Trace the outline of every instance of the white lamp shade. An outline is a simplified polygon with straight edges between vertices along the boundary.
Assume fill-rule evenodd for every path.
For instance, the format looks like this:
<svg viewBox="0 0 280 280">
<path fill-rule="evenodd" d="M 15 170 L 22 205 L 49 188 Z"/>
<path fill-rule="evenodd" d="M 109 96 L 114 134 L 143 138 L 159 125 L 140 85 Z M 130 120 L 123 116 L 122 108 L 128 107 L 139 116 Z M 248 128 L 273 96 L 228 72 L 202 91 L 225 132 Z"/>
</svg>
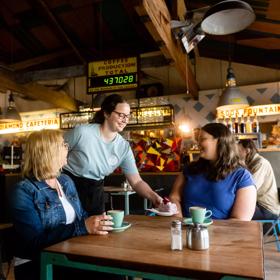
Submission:
<svg viewBox="0 0 280 280">
<path fill-rule="evenodd" d="M 225 35 L 235 33 L 245 29 L 255 20 L 255 15 L 253 10 L 249 4 L 245 2 L 236 0 L 226 0 L 228 1 L 223 1 L 211 7 L 205 14 L 201 24 L 201 27 L 204 32 L 213 35 Z"/>
</svg>

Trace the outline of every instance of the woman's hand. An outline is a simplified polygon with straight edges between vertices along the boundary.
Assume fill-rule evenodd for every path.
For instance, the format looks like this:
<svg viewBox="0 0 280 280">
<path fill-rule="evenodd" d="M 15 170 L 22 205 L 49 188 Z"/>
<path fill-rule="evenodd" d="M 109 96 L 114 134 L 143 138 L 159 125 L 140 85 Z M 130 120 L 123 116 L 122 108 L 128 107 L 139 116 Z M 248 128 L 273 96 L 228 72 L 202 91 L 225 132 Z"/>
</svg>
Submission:
<svg viewBox="0 0 280 280">
<path fill-rule="evenodd" d="M 106 235 L 110 231 L 113 229 L 112 226 L 113 225 L 112 218 L 110 215 L 106 215 L 106 213 L 101 214 L 103 215 L 91 216 L 84 220 L 86 221 L 85 222 L 86 228 L 89 234 L 102 235 Z"/>
</svg>

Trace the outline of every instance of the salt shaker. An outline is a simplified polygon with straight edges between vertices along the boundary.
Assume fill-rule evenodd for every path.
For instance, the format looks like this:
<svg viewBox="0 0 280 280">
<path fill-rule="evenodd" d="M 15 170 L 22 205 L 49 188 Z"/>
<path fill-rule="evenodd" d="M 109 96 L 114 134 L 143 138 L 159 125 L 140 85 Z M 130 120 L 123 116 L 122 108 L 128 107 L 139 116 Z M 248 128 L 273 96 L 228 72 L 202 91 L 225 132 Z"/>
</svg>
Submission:
<svg viewBox="0 0 280 280">
<path fill-rule="evenodd" d="M 183 245 L 182 242 L 182 225 L 180 220 L 173 220 L 171 224 L 171 250 L 182 250 Z"/>
</svg>

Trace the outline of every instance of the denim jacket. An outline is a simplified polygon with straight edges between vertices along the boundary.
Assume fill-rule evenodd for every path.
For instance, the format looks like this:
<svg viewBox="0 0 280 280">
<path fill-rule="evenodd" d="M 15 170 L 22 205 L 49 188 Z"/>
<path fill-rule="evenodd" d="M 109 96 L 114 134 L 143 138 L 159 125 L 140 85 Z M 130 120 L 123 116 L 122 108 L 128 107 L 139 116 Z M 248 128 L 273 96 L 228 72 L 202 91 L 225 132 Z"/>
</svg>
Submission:
<svg viewBox="0 0 280 280">
<path fill-rule="evenodd" d="M 56 191 L 48 186 L 45 182 L 27 178 L 18 183 L 15 187 L 11 195 L 11 208 L 12 218 L 15 230 L 16 238 L 15 255 L 22 258 L 32 259 L 45 247 L 71 237 L 87 234 L 84 219 L 88 216 L 82 207 L 73 181 L 68 176 L 64 174 L 57 178 L 68 200 L 74 209 L 77 217 L 73 223 L 66 225 L 66 217 L 64 209 Z"/>
</svg>

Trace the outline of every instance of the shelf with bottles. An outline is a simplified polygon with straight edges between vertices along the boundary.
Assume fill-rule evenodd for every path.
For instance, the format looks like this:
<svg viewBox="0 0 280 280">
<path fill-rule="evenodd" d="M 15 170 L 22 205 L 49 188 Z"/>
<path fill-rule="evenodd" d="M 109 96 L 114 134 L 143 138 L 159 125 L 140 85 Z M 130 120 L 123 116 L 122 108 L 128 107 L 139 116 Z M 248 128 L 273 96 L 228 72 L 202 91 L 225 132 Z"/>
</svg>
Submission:
<svg viewBox="0 0 280 280">
<path fill-rule="evenodd" d="M 254 141 L 257 148 L 262 148 L 262 135 L 259 131 L 258 133 L 237 133 L 233 134 L 235 135 L 237 140 L 248 139 L 252 139 Z"/>
<path fill-rule="evenodd" d="M 235 116 L 225 117 L 221 120 L 221 119 L 217 122 L 221 122 L 228 127 L 231 132 L 237 134 L 244 134 L 259 133 L 260 131 L 259 121 L 258 120 L 257 115 L 254 115 L 254 117 L 241 115 L 242 116 L 238 116 L 237 113 Z"/>
</svg>

